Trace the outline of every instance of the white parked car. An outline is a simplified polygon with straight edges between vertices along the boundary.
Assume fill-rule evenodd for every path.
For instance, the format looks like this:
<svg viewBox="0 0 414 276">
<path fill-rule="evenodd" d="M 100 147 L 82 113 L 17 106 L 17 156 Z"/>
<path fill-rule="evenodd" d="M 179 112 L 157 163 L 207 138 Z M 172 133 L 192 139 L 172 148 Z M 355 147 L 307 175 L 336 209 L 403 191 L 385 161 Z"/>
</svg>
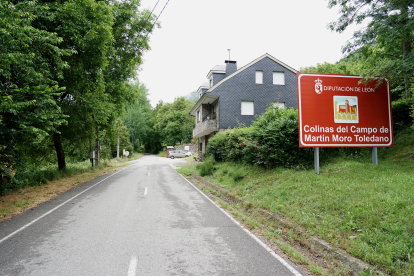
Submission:
<svg viewBox="0 0 414 276">
<path fill-rule="evenodd" d="M 170 152 L 169 157 L 170 158 L 172 159 L 177 158 L 181 158 L 186 157 L 186 153 L 184 151 L 178 150 L 174 150 Z"/>
</svg>

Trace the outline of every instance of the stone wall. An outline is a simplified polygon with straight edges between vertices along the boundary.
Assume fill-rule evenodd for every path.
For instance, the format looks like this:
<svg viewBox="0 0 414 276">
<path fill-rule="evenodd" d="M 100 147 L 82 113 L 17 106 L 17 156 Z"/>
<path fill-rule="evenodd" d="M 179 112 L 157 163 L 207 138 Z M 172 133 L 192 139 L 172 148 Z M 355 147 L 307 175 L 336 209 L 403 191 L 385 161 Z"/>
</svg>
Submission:
<svg viewBox="0 0 414 276">
<path fill-rule="evenodd" d="M 175 147 L 175 150 L 181 150 L 187 152 L 187 151 L 186 149 L 185 151 L 185 146 L 189 146 L 189 150 L 188 151 L 191 151 L 193 155 L 198 152 L 198 145 L 196 144 L 188 143 L 190 144 L 179 145 Z"/>
</svg>

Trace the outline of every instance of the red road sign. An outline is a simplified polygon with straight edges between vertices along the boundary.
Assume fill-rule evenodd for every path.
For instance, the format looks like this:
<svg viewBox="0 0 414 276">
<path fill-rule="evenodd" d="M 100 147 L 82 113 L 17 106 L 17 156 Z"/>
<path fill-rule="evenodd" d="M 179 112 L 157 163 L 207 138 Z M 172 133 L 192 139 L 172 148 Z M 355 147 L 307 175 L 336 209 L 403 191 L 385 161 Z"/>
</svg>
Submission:
<svg viewBox="0 0 414 276">
<path fill-rule="evenodd" d="M 299 143 L 301 147 L 388 147 L 393 146 L 392 115 L 391 110 L 391 100 L 389 84 L 385 82 L 376 87 L 377 81 L 370 82 L 366 85 L 358 82 L 362 80 L 359 76 L 318 74 L 308 73 L 297 73 L 299 118 Z"/>
</svg>

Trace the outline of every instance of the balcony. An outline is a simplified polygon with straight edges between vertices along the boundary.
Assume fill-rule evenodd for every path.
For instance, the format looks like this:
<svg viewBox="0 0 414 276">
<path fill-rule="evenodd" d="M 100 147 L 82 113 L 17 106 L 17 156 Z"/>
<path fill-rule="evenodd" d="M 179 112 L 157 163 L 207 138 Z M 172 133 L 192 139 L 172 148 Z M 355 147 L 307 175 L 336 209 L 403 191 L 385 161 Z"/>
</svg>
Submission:
<svg viewBox="0 0 414 276">
<path fill-rule="evenodd" d="M 212 132 L 218 131 L 217 122 L 217 117 L 215 113 L 212 113 L 214 114 L 204 116 L 201 121 L 197 121 L 197 124 L 194 126 L 193 131 L 193 137 L 201 137 L 208 134 Z"/>
</svg>

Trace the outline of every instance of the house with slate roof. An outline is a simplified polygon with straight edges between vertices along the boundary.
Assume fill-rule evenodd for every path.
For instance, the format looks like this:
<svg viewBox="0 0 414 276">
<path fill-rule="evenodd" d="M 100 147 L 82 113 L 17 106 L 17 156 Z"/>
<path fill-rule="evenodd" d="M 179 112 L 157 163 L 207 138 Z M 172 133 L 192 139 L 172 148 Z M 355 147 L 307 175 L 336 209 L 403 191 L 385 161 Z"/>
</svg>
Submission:
<svg viewBox="0 0 414 276">
<path fill-rule="evenodd" d="M 214 136 L 216 132 L 225 130 L 231 128 L 237 127 L 240 122 L 249 127 L 257 116 L 261 115 L 270 105 L 274 105 L 284 108 L 293 108 L 297 109 L 298 105 L 297 98 L 297 85 L 296 70 L 268 54 L 265 54 L 246 65 L 238 69 L 236 61 L 226 60 L 224 65 L 216 65 L 209 72 L 207 76 L 208 81 L 202 84 L 198 89 L 199 100 L 190 111 L 190 115 L 195 116 L 195 124 L 193 130 L 193 137 L 199 137 L 199 151 L 204 151 L 210 137 Z"/>
</svg>

